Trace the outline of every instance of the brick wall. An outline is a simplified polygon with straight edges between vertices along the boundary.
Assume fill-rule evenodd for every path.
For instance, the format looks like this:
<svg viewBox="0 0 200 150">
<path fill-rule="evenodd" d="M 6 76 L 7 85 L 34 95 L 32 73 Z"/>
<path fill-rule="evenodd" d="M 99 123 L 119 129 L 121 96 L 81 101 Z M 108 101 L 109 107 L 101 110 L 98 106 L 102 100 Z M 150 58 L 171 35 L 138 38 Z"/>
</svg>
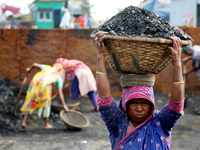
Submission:
<svg viewBox="0 0 200 150">
<path fill-rule="evenodd" d="M 96 48 L 94 42 L 90 38 L 91 29 L 75 29 L 71 30 L 53 29 L 41 29 L 37 30 L 33 29 L 0 29 L 0 58 L 0 77 L 8 78 L 13 82 L 17 84 L 21 84 L 25 76 L 26 70 L 31 64 L 35 62 L 39 63 L 52 65 L 58 57 L 64 57 L 70 59 L 77 59 L 82 61 L 91 68 L 91 69 L 95 77 L 96 65 Z M 156 76 L 156 81 L 154 87 L 155 92 L 166 94 L 170 93 L 172 78 L 173 67 L 171 64 L 158 74 Z M 121 88 L 119 79 L 120 75 L 111 70 L 107 63 L 107 69 L 112 95 L 117 97 L 121 95 Z M 191 73 L 187 78 L 186 88 L 186 92 L 193 93 L 200 93 L 200 89 L 197 84 L 198 79 L 195 73 Z M 194 44 L 200 44 L 199 38 L 200 28 L 183 28 L 183 30 L 191 36 L 194 40 Z M 34 74 L 39 70 L 35 69 L 29 74 L 26 85 L 30 85 L 29 84 Z M 192 66 L 190 61 L 188 69 Z M 69 91 L 67 88 L 65 94 Z"/>
</svg>

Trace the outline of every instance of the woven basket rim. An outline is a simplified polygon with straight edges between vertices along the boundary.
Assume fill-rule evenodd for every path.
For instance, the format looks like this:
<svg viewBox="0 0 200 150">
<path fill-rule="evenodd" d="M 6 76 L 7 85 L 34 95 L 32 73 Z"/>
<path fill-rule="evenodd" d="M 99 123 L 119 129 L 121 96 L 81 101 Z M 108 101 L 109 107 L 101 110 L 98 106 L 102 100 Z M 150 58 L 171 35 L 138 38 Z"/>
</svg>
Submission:
<svg viewBox="0 0 200 150">
<path fill-rule="evenodd" d="M 77 103 L 69 104 L 65 104 L 69 107 L 72 107 L 80 105 L 80 101 L 75 102 Z M 52 106 L 63 107 L 63 105 L 61 104 L 57 104 L 51 103 Z"/>
<path fill-rule="evenodd" d="M 70 110 L 66 112 L 65 110 L 61 110 L 59 114 L 60 114 L 61 119 L 67 124 L 75 128 L 84 128 L 88 126 L 89 126 L 90 123 L 88 118 L 83 114 L 80 112 L 74 110 Z M 66 113 L 67 113 L 70 112 L 78 114 L 83 117 L 86 121 L 86 124 L 84 125 L 80 125 L 82 126 L 71 124 L 70 122 L 66 122 L 66 119 L 65 121 L 63 114 Z"/>
<path fill-rule="evenodd" d="M 119 40 L 132 41 L 139 41 L 144 42 L 159 43 L 167 44 L 171 44 L 174 42 L 170 39 L 169 39 L 158 37 L 151 38 L 138 36 L 133 37 L 119 36 L 105 35 L 105 39 Z M 188 45 L 192 44 L 192 40 L 181 40 L 181 44 L 184 45 Z M 95 34 L 91 34 L 90 36 L 91 38 L 95 38 L 96 35 Z"/>
</svg>

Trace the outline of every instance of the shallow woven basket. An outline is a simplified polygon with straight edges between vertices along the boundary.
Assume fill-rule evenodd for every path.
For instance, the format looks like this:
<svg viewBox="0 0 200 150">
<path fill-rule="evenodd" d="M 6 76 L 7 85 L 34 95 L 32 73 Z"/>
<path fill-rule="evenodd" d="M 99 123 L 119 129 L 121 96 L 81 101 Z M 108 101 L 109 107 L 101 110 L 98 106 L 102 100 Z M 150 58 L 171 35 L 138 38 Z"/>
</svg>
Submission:
<svg viewBox="0 0 200 150">
<path fill-rule="evenodd" d="M 60 116 L 61 118 L 64 122 L 64 123 L 67 127 L 68 128 L 72 130 L 85 128 L 85 127 L 89 126 L 90 123 L 88 118 L 83 114 L 80 112 L 72 110 L 70 110 L 66 112 L 65 110 L 61 110 L 60 112 Z"/>
<path fill-rule="evenodd" d="M 67 105 L 70 110 L 74 110 L 78 107 L 77 106 L 81 105 L 80 104 L 79 100 L 77 103 L 71 104 L 67 104 Z M 51 105 L 53 108 L 54 109 L 58 112 L 61 112 L 59 111 L 63 110 L 63 106 L 61 105 L 55 104 L 51 104 Z"/>
<path fill-rule="evenodd" d="M 171 51 L 167 48 L 172 45 L 172 40 L 163 38 L 157 38 L 135 37 L 130 37 L 114 36 L 106 35 L 105 40 L 104 38 L 104 43 L 106 50 L 106 59 L 110 67 L 114 69 L 117 72 L 121 74 L 137 74 L 142 75 L 152 73 L 156 74 L 158 73 L 170 64 L 171 60 Z M 191 44 L 191 41 L 183 41 L 182 39 L 182 48 L 184 48 L 188 45 Z M 95 39 L 95 37 L 94 33 L 90 36 Z"/>
<path fill-rule="evenodd" d="M 56 99 L 53 99 L 51 104 L 52 108 L 58 112 L 61 112 L 59 111 L 63 110 L 63 105 L 59 103 L 60 101 L 60 99 L 58 98 L 54 98 Z M 70 101 L 66 99 L 68 98 L 64 97 L 65 98 L 65 102 L 69 109 L 71 110 L 75 110 L 77 107 L 78 106 L 79 106 L 81 102 L 79 101 L 74 101 L 72 100 Z"/>
</svg>

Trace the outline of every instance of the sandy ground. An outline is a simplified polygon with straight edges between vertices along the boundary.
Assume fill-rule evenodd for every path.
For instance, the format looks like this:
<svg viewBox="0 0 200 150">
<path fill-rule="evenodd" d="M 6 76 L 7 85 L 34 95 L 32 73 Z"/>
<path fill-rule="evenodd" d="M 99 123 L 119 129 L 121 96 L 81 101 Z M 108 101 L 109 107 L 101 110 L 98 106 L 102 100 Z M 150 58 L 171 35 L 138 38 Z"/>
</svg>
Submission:
<svg viewBox="0 0 200 150">
<path fill-rule="evenodd" d="M 107 130 L 103 122 L 99 116 L 99 113 L 91 110 L 93 108 L 91 101 L 87 98 L 82 98 L 81 100 L 80 111 L 90 120 L 90 124 L 87 128 L 80 130 L 73 131 L 68 129 L 62 122 L 52 123 L 55 129 L 45 130 L 43 128 L 44 123 L 43 120 L 35 120 L 31 122 L 28 122 L 26 129 L 21 129 L 17 132 L 0 133 L 0 150 L 107 150 L 111 149 Z M 188 106 L 185 110 L 185 115 L 181 117 L 181 118 L 173 130 L 172 135 L 172 139 L 171 150 L 200 150 L 200 115 L 194 114 L 191 110 L 192 107 L 189 105 L 194 105 L 190 99 Z M 156 100 L 156 109 L 160 109 L 167 101 L 166 96 L 155 96 Z M 117 97 L 116 102 L 118 103 L 119 99 Z"/>
</svg>

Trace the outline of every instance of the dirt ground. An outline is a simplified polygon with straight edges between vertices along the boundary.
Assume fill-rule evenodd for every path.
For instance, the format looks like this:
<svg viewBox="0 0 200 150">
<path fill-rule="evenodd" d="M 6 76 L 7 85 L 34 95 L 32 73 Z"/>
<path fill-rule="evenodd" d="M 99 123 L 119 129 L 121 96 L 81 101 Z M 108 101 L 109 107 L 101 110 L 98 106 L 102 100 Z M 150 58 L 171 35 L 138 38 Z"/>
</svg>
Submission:
<svg viewBox="0 0 200 150">
<path fill-rule="evenodd" d="M 93 106 L 91 101 L 87 98 L 80 98 L 80 111 L 90 120 L 90 124 L 88 127 L 81 130 L 77 130 L 73 131 L 68 129 L 63 123 L 61 119 L 57 119 L 55 122 L 55 117 L 59 118 L 59 114 L 52 109 L 52 112 L 50 118 L 50 122 L 54 127 L 53 129 L 45 130 L 43 128 L 44 123 L 43 120 L 34 120 L 29 118 L 28 120 L 26 129 L 19 128 L 17 131 L 13 132 L 0 129 L 0 150 L 110 150 L 110 144 L 107 130 L 103 122 L 99 116 L 99 113 L 92 111 Z M 197 102 L 199 102 L 199 98 L 195 98 L 195 100 L 191 98 L 187 98 L 187 108 L 185 108 L 185 113 L 178 122 L 174 129 L 173 128 L 172 137 L 171 150 L 200 150 L 200 115 L 195 114 L 194 112 Z M 168 99 L 168 95 L 155 95 L 156 103 L 156 109 L 160 110 L 160 108 L 166 104 Z M 21 124 L 20 118 L 14 125 Z M 119 103 L 119 98 L 116 98 L 116 102 Z M 52 120 L 52 114 L 54 118 Z M 6 117 L 4 115 L 4 120 Z"/>
</svg>

